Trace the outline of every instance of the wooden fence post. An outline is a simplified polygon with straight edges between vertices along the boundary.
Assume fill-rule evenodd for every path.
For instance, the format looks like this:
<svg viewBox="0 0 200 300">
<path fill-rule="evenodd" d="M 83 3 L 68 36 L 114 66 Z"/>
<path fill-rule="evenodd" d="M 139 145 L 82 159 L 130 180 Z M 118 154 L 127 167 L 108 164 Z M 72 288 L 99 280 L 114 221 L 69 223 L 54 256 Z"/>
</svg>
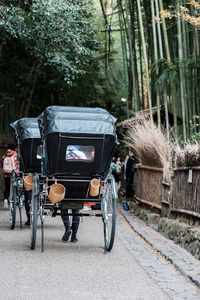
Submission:
<svg viewBox="0 0 200 300">
<path fill-rule="evenodd" d="M 163 181 L 162 183 L 162 187 L 161 210 L 161 217 L 171 218 L 170 202 L 172 201 L 170 201 L 172 193 L 172 185 L 171 185 L 168 183 Z"/>
</svg>

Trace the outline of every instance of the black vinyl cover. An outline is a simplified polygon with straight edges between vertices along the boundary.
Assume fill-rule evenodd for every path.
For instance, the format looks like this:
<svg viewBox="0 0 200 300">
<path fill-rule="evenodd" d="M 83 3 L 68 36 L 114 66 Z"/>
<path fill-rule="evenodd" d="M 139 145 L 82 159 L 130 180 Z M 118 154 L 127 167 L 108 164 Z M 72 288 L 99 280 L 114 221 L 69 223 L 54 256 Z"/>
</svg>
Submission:
<svg viewBox="0 0 200 300">
<path fill-rule="evenodd" d="M 35 118 L 22 118 L 10 124 L 10 128 L 12 129 L 12 133 L 15 139 L 15 143 L 19 145 L 18 150 L 18 156 L 20 164 L 20 171 L 27 172 L 40 172 L 41 170 L 41 159 L 37 159 L 37 150 L 40 145 L 41 145 L 41 138 L 37 119 Z"/>
<path fill-rule="evenodd" d="M 108 171 L 110 164 L 114 147 L 116 142 L 115 137 L 111 135 L 77 134 L 52 133 L 48 135 L 46 142 L 47 144 L 47 154 L 48 158 L 47 175 L 64 175 L 68 177 L 92 178 L 98 176 L 105 177 Z M 68 145 L 72 145 L 77 144 L 83 146 L 94 146 L 95 152 L 94 161 L 90 162 L 82 161 L 66 161 L 66 150 Z"/>
<path fill-rule="evenodd" d="M 14 135 L 16 141 L 17 139 L 18 143 L 22 143 L 25 139 L 36 138 L 41 138 L 38 123 L 37 118 L 24 118 L 17 120 L 9 125 L 10 126 Z"/>
<path fill-rule="evenodd" d="M 42 114 L 38 118 L 39 126 L 42 138 L 42 139 L 46 138 L 48 134 L 52 133 L 61 132 L 69 133 L 100 134 L 108 134 L 113 136 L 116 138 L 115 126 L 114 125 L 116 119 L 110 114 L 105 110 L 101 108 L 87 108 L 83 107 L 61 106 L 51 106 L 46 108 Z"/>
<path fill-rule="evenodd" d="M 32 139 L 28 138 L 28 139 L 23 140 L 21 144 L 19 144 L 19 149 L 20 153 L 19 157 L 20 165 L 20 171 L 27 172 L 35 172 L 40 173 L 41 171 L 41 159 L 38 159 L 37 156 L 37 148 L 40 147 L 41 143 L 41 139 L 36 138 Z"/>
</svg>

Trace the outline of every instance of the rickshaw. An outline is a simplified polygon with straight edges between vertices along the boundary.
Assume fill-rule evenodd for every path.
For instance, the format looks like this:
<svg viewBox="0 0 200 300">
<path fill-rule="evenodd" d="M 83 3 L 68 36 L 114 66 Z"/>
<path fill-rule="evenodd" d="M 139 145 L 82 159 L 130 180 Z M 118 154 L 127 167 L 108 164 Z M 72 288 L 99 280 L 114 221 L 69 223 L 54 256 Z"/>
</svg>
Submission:
<svg viewBox="0 0 200 300">
<path fill-rule="evenodd" d="M 12 171 L 10 187 L 9 207 L 10 221 L 10 228 L 13 229 L 15 228 L 16 218 L 16 207 L 19 206 L 20 226 L 21 230 L 23 228 L 22 223 L 22 209 L 24 201 L 24 180 L 25 176 L 31 173 L 36 172 L 40 173 L 41 167 L 41 156 L 40 152 L 41 146 L 41 141 L 39 128 L 37 119 L 33 118 L 22 118 L 10 124 L 10 126 L 15 142 L 17 146 L 17 150 L 19 166 L 19 173 L 14 170 Z"/>
<path fill-rule="evenodd" d="M 89 203 L 101 203 L 101 212 L 89 213 L 80 212 L 77 216 L 93 216 L 102 217 L 104 232 L 104 252 L 111 251 L 114 242 L 116 222 L 116 194 L 114 178 L 109 170 L 113 152 L 117 140 L 114 123 L 117 120 L 105 110 L 100 108 L 91 108 L 60 106 L 51 106 L 46 108 L 42 114 L 38 117 L 39 126 L 42 140 L 42 150 L 41 175 L 35 174 L 33 180 L 33 184 L 31 208 L 31 235 L 30 242 L 32 250 L 35 249 L 36 243 L 37 220 L 39 215 L 41 222 L 41 247 L 43 253 L 44 249 L 44 216 L 48 214 L 45 209 L 45 205 L 50 200 L 54 203 L 52 209 L 52 216 L 60 215 L 61 209 L 69 209 L 69 215 L 74 216 L 70 209 L 82 209 L 84 204 Z M 50 198 L 52 185 L 60 185 L 64 186 L 64 193 L 62 199 L 57 202 Z M 93 187 L 95 191 L 92 191 Z"/>
</svg>

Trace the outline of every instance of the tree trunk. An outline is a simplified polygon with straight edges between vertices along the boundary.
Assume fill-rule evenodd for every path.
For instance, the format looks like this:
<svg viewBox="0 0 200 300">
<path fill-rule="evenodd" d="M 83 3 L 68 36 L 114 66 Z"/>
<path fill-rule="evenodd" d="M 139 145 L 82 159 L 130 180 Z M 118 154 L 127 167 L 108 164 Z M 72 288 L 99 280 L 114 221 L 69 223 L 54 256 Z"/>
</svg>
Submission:
<svg viewBox="0 0 200 300">
<path fill-rule="evenodd" d="M 179 15 L 177 18 L 177 28 L 178 46 L 179 64 L 180 85 L 181 107 L 182 105 L 182 114 L 183 132 L 183 141 L 186 142 L 187 133 L 186 132 L 186 120 L 185 105 L 184 88 L 184 84 L 183 80 L 184 80 L 182 67 L 183 55 L 182 41 L 181 30 L 181 21 Z M 180 5 L 179 0 L 177 5 L 178 11 L 180 11 L 179 7 Z"/>
<path fill-rule="evenodd" d="M 152 109 L 152 101 L 151 97 L 150 82 L 149 72 L 148 63 L 146 47 L 144 32 L 142 17 L 142 13 L 140 4 L 140 0 L 137 0 L 138 14 L 139 18 L 140 30 L 141 37 L 143 50 L 144 60 L 145 69 L 146 73 L 146 80 L 147 86 L 148 100 L 150 115 L 151 120 L 153 120 Z"/>
</svg>

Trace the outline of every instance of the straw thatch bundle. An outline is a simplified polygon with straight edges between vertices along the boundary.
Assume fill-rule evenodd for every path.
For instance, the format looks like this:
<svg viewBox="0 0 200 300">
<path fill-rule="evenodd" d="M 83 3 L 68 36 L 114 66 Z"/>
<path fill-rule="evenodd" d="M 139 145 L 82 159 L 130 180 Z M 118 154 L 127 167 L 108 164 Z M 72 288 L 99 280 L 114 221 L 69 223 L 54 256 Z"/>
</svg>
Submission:
<svg viewBox="0 0 200 300">
<path fill-rule="evenodd" d="M 184 148 L 182 148 L 178 145 L 176 146 L 175 151 L 175 166 L 178 167 L 185 167 L 200 166 L 200 144 L 194 143 L 196 144 L 192 144 L 188 143 Z"/>
<path fill-rule="evenodd" d="M 135 123 L 129 125 L 128 134 L 126 141 L 127 146 L 131 147 L 141 161 L 143 165 L 147 165 L 150 166 L 163 168 L 163 180 L 167 182 L 171 182 L 172 164 L 172 149 L 171 145 L 165 136 L 152 121 L 144 118 L 141 118 L 139 122 Z"/>
</svg>

